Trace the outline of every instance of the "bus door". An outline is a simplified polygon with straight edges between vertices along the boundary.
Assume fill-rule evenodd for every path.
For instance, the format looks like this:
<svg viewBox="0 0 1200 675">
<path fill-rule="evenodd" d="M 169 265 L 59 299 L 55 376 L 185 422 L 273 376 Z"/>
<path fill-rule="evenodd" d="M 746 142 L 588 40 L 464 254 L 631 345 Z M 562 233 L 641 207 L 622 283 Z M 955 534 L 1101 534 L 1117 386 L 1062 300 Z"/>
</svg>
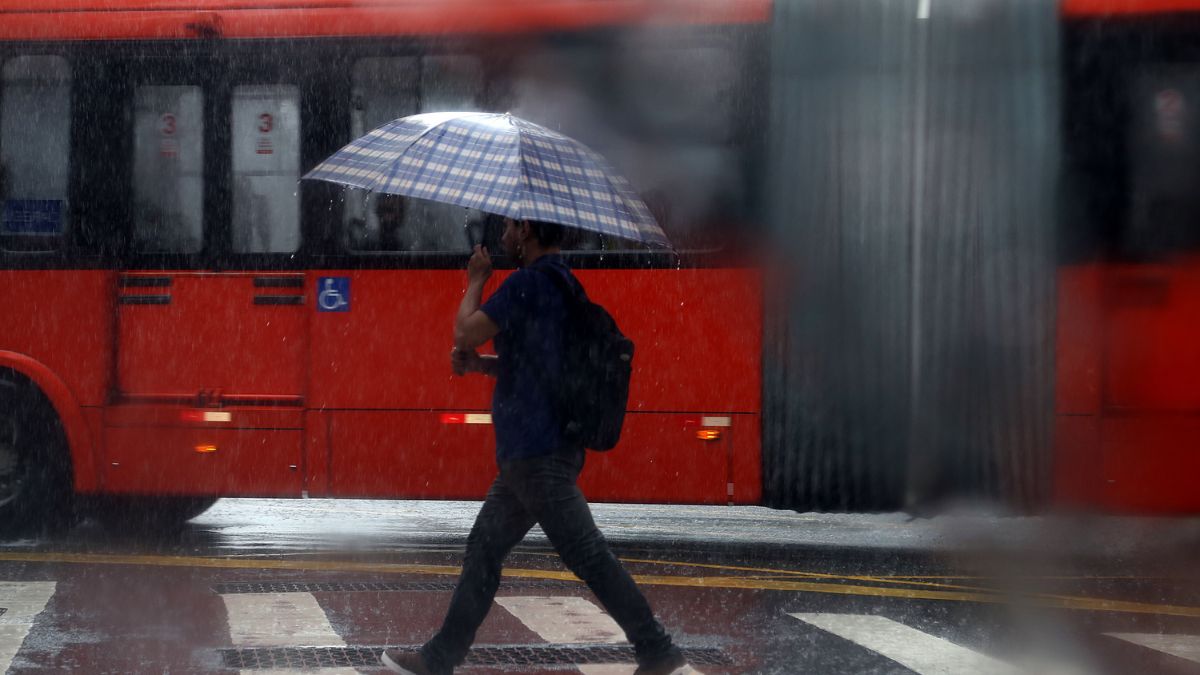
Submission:
<svg viewBox="0 0 1200 675">
<path fill-rule="evenodd" d="M 185 85 L 142 82 L 132 86 L 132 263 L 118 278 L 117 404 L 109 414 L 109 490 L 276 494 L 298 494 L 302 485 L 301 449 L 307 366 L 307 327 L 305 274 L 287 264 L 299 247 L 300 104 L 295 85 Z"/>
</svg>

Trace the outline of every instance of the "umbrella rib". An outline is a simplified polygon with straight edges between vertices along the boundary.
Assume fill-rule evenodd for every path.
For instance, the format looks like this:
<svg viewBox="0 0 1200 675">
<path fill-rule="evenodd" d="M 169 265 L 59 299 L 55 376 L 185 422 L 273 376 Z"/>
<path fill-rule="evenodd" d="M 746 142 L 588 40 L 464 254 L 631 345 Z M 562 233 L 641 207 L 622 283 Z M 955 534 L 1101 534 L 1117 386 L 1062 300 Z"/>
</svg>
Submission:
<svg viewBox="0 0 1200 675">
<path fill-rule="evenodd" d="M 571 180 L 567 175 L 566 167 L 573 164 L 579 166 L 582 172 L 583 161 L 583 155 L 578 148 L 573 146 L 569 143 L 556 143 L 551 145 L 555 160 L 562 169 L 564 177 L 567 181 L 565 186 L 572 197 L 569 202 L 576 223 L 582 223 L 582 219 L 578 200 L 576 196 L 581 188 L 580 184 L 572 185 Z M 569 153 L 574 155 L 571 161 L 565 161 L 564 156 Z M 560 205 L 555 201 L 555 209 L 561 209 Z"/>
<path fill-rule="evenodd" d="M 430 124 L 400 149 L 394 153 L 395 157 L 382 163 L 386 164 L 397 162 L 398 158 L 410 149 L 427 135 L 440 126 L 440 124 Z M 391 166 L 386 172 L 386 176 L 385 184 L 391 181 L 397 171 L 397 167 Z M 368 188 L 368 190 L 373 192 L 377 188 Z"/>
<path fill-rule="evenodd" d="M 518 124 L 513 125 L 517 135 L 517 153 L 519 177 L 518 182 L 518 198 L 516 201 L 518 208 L 518 213 L 520 217 L 514 220 L 526 220 L 525 207 L 526 200 L 530 199 L 531 192 L 530 181 L 526 165 L 525 155 L 523 151 L 523 145 L 525 141 L 525 134 Z"/>
<path fill-rule="evenodd" d="M 438 126 L 435 124 L 427 126 L 398 150 L 394 153 L 395 157 L 391 158 L 380 158 L 374 161 L 374 170 L 382 172 L 386 170 L 387 166 L 416 143 Z M 311 174 L 321 169 L 322 164 L 330 160 L 327 159 L 308 171 L 300 180 L 325 180 L 373 192 L 378 188 L 378 181 L 374 181 L 370 184 L 363 184 L 351 182 L 345 177 L 311 178 Z M 375 128 L 366 135 L 343 146 L 334 156 L 353 148 L 360 151 L 365 149 L 364 145 L 359 145 L 360 142 L 389 126 L 400 122 L 403 118 L 399 118 Z"/>
</svg>

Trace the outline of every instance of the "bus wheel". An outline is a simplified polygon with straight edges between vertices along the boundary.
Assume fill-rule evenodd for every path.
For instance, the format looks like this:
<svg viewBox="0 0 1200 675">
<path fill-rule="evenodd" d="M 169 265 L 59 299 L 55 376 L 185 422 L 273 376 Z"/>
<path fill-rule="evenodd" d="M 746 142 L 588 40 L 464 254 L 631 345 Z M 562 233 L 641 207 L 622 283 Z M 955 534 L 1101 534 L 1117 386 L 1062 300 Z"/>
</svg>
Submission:
<svg viewBox="0 0 1200 675">
<path fill-rule="evenodd" d="M 218 498 L 209 496 L 110 496 L 100 498 L 91 511 L 106 528 L 132 534 L 168 532 L 182 528 L 186 522 L 198 516 L 215 504 Z"/>
<path fill-rule="evenodd" d="M 53 407 L 35 385 L 10 371 L 0 370 L 0 536 L 15 536 L 51 533 L 71 524 L 74 496 L 70 460 L 65 434 Z"/>
</svg>

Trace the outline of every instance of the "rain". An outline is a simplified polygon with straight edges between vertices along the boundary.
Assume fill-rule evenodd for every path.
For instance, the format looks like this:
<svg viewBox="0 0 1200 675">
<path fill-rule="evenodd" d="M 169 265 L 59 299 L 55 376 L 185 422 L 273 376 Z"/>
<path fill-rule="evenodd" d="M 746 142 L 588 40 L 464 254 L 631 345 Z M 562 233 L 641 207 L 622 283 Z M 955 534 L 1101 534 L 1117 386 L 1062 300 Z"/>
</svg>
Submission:
<svg viewBox="0 0 1200 675">
<path fill-rule="evenodd" d="M 1200 2 L 1141 0 L 479 0 L 273 3 L 0 0 L 0 437 L 0 673 L 709 673 L 1016 673 L 1069 675 L 1200 672 L 1200 490 L 1200 356 L 1200 191 Z"/>
</svg>

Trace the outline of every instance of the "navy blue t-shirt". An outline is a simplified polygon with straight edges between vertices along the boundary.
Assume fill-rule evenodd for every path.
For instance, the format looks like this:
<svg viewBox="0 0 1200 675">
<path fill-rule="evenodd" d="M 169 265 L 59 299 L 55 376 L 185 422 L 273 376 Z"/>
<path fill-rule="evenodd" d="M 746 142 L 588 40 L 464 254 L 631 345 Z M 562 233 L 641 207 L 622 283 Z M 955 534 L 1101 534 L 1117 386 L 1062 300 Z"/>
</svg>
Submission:
<svg viewBox="0 0 1200 675">
<path fill-rule="evenodd" d="M 554 399 L 552 378 L 560 371 L 563 354 L 563 335 L 566 318 L 566 304 L 562 293 L 541 268 L 547 267 L 557 274 L 570 277 L 570 270 L 557 254 L 539 256 L 530 267 L 519 269 L 507 278 L 480 308 L 501 330 L 493 339 L 499 363 L 492 403 L 492 413 L 496 439 L 497 461 L 530 458 L 554 453 L 562 449 L 561 428 Z"/>
</svg>

